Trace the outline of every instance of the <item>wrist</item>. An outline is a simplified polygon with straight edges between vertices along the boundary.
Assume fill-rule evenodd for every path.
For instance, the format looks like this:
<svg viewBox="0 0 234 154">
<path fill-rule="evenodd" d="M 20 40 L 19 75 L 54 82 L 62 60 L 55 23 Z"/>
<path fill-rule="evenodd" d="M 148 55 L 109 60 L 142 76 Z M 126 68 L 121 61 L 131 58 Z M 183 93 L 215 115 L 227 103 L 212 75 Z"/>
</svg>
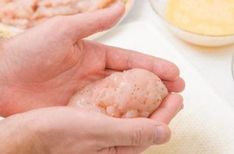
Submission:
<svg viewBox="0 0 234 154">
<path fill-rule="evenodd" d="M 39 140 L 36 134 L 37 134 L 37 130 L 32 120 L 23 117 L 25 116 L 17 115 L 5 119 L 1 121 L 0 122 L 0 140 L 5 142 L 1 142 L 0 147 L 1 154 L 2 153 L 10 153 L 15 154 L 13 153 L 22 154 L 28 154 L 35 153 L 33 154 L 41 153 L 40 148 Z"/>
</svg>

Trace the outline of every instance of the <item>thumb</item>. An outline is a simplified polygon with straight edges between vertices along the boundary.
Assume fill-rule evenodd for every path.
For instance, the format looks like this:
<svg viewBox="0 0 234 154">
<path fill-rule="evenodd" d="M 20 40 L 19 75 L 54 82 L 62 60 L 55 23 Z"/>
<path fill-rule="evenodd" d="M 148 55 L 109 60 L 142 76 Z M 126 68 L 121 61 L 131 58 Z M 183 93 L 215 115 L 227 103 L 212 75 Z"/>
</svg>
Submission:
<svg viewBox="0 0 234 154">
<path fill-rule="evenodd" d="M 119 1 L 115 3 L 110 7 L 96 11 L 92 12 L 74 15 L 64 18 L 64 22 L 68 27 L 68 31 L 70 31 L 69 36 L 70 34 L 71 38 L 75 40 L 84 38 L 98 32 L 106 30 L 110 28 L 116 24 L 120 19 L 124 13 L 125 8 L 123 3 Z"/>
<path fill-rule="evenodd" d="M 138 118 L 140 119 L 117 119 L 113 125 L 112 123 L 112 133 L 109 134 L 109 147 L 114 146 L 141 146 L 158 144 L 162 144 L 168 141 L 170 137 L 170 131 L 167 125 L 148 119 L 144 119 Z"/>
</svg>

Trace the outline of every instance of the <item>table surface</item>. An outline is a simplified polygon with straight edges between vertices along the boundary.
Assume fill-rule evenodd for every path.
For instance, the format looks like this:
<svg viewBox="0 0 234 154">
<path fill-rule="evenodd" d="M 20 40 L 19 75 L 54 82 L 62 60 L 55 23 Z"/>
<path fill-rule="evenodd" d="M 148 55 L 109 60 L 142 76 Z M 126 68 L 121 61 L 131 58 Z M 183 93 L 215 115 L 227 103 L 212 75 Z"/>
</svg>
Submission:
<svg viewBox="0 0 234 154">
<path fill-rule="evenodd" d="M 172 44 L 175 48 L 175 52 L 177 52 L 186 59 L 187 59 L 189 63 L 193 66 L 194 71 L 198 71 L 202 77 L 214 90 L 217 95 L 228 102 L 234 107 L 234 81 L 232 77 L 231 66 L 232 56 L 234 53 L 234 46 L 229 46 L 218 48 L 206 48 L 190 45 L 180 40 L 170 33 L 159 17 L 154 13 L 148 0 L 137 0 L 132 10 L 125 20 L 122 23 L 122 25 L 130 23 L 137 21 L 141 22 L 145 22 L 154 26 L 156 30 L 157 30 L 168 39 L 168 44 Z"/>
</svg>

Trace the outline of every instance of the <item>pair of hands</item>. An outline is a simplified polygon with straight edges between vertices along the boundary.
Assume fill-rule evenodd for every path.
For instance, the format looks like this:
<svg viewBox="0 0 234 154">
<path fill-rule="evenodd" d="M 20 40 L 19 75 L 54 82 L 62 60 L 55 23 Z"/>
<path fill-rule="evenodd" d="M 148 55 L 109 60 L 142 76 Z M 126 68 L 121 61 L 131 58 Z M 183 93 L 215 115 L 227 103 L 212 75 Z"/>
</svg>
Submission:
<svg viewBox="0 0 234 154">
<path fill-rule="evenodd" d="M 177 94 L 170 94 L 164 101 L 154 114 L 148 119 L 141 118 L 137 119 L 118 119 L 106 116 L 99 113 L 91 113 L 85 110 L 68 107 L 65 106 L 74 94 L 89 83 L 96 81 L 105 77 L 113 72 L 134 68 L 143 68 L 151 71 L 158 75 L 165 83 L 170 92 L 179 92 L 183 90 L 184 86 L 184 81 L 179 76 L 179 69 L 173 64 L 165 60 L 141 54 L 136 52 L 104 45 L 82 39 L 92 34 L 108 29 L 118 22 L 124 12 L 124 7 L 122 3 L 117 3 L 111 7 L 92 13 L 81 14 L 63 17 L 56 17 L 18 36 L 11 39 L 2 41 L 0 45 L 0 114 L 4 116 L 8 116 L 16 113 L 20 113 L 5 119 L 0 125 L 0 139 L 6 139 L 5 143 L 0 145 L 0 150 L 11 150 L 11 152 L 24 153 L 54 153 L 58 154 L 69 153 L 69 154 L 82 153 L 118 154 L 139 153 L 143 151 L 149 146 L 155 144 L 160 144 L 168 141 L 171 134 L 167 125 L 182 107 L 182 97 Z M 14 139 L 9 136 L 17 134 Z M 19 145 L 23 151 L 18 152 Z M 63 106 L 65 107 L 50 107 L 52 106 Z"/>
</svg>

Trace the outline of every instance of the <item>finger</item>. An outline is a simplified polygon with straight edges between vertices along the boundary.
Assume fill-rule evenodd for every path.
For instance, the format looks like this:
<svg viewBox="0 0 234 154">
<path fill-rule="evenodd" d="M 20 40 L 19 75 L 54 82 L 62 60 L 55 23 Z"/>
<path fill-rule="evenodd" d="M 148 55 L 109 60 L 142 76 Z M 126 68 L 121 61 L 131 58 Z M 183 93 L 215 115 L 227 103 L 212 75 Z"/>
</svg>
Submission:
<svg viewBox="0 0 234 154">
<path fill-rule="evenodd" d="M 139 154 L 145 151 L 149 146 L 143 146 L 137 147 L 139 146 L 135 147 L 120 147 L 118 148 L 119 154 Z"/>
<path fill-rule="evenodd" d="M 166 124 L 156 122 L 152 120 L 140 118 L 138 119 L 116 119 L 112 120 L 111 128 L 112 132 L 105 131 L 107 132 L 105 133 L 107 137 L 106 141 L 106 145 L 103 147 L 107 146 L 109 147 L 116 146 L 140 146 L 147 145 L 160 144 L 164 143 L 168 141 L 170 137 L 170 131 Z"/>
<path fill-rule="evenodd" d="M 178 67 L 174 64 L 168 61 L 162 59 L 132 51 L 113 47 L 107 46 L 105 47 L 106 53 L 106 66 L 108 69 L 121 70 L 119 71 L 135 68 L 143 68 L 155 73 L 157 75 L 163 80 L 170 81 L 175 81 L 179 76 L 179 71 Z"/>
<path fill-rule="evenodd" d="M 135 146 L 137 147 L 132 146 L 128 147 L 123 147 L 119 146 L 121 147 L 114 146 L 114 147 L 105 148 L 100 150 L 99 151 L 100 154 L 139 154 L 146 150 L 148 146 L 141 146 L 143 147 L 139 146 L 141 147 Z"/>
<path fill-rule="evenodd" d="M 118 148 L 119 154 L 139 154 L 143 152 L 148 148 L 151 146 L 137 146 L 135 147 L 120 147 Z"/>
<path fill-rule="evenodd" d="M 182 92 L 183 91 L 185 87 L 185 83 L 183 79 L 179 77 L 176 81 L 163 81 L 167 88 L 170 92 Z"/>
<path fill-rule="evenodd" d="M 150 118 L 156 121 L 159 121 L 168 124 L 176 115 L 183 107 L 183 97 L 178 94 L 170 94 L 163 102 L 156 111 L 152 114 Z"/>
<path fill-rule="evenodd" d="M 75 40 L 81 39 L 91 35 L 92 34 L 109 29 L 110 28 L 118 22 L 124 13 L 124 8 L 125 8 L 123 3 L 119 1 L 117 1 L 113 6 L 103 9 L 93 12 L 81 14 L 70 16 L 64 18 L 64 23 L 66 24 L 66 28 L 70 30 L 65 33 L 67 33 Z"/>
</svg>

